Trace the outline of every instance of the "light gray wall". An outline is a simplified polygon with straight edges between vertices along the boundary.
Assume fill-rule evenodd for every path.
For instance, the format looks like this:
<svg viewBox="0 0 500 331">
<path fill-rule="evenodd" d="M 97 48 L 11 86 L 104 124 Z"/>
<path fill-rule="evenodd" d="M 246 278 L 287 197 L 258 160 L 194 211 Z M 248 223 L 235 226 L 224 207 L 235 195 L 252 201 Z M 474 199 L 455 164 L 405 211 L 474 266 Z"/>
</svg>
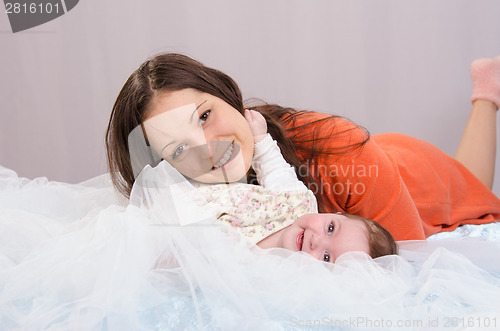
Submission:
<svg viewBox="0 0 500 331">
<path fill-rule="evenodd" d="M 103 141 L 109 115 L 116 96 L 130 73 L 146 58 L 162 51 L 182 52 L 231 75 L 239 84 L 246 98 L 255 97 L 285 105 L 344 115 L 365 126 L 373 133 L 393 131 L 410 134 L 431 142 L 453 155 L 470 109 L 469 63 L 476 57 L 500 55 L 500 1 L 430 0 L 408 1 L 404 0 L 354 1 L 326 0 L 256 0 L 166 1 L 82 0 L 72 11 L 53 21 L 24 32 L 12 34 L 6 14 L 0 12 L 0 164 L 15 170 L 22 176 L 31 178 L 41 176 L 57 181 L 78 182 L 105 172 L 106 164 Z M 500 173 L 495 184 L 495 191 L 500 193 Z"/>
</svg>

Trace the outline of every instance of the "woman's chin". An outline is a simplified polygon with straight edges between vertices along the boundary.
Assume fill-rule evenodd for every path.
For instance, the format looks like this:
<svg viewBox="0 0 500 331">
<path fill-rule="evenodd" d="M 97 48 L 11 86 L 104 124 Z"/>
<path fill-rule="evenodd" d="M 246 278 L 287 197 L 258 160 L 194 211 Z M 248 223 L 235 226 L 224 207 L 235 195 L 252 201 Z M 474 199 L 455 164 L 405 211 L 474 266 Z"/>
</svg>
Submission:
<svg viewBox="0 0 500 331">
<path fill-rule="evenodd" d="M 246 183 L 246 173 L 242 176 L 236 175 L 218 175 L 210 176 L 205 175 L 197 178 L 194 178 L 194 180 L 202 183 L 211 184 L 225 183 L 242 182 Z"/>
<path fill-rule="evenodd" d="M 236 159 L 232 160 L 222 167 L 217 169 L 212 170 L 210 173 L 205 175 L 207 179 L 206 183 L 217 183 L 226 182 L 230 183 L 235 182 L 242 182 L 246 183 L 246 176 L 251 165 L 246 166 L 241 157 L 237 157 Z"/>
<path fill-rule="evenodd" d="M 192 178 L 196 181 L 203 183 L 209 184 L 226 183 L 238 182 L 242 182 L 246 183 L 246 171 L 242 171 L 241 169 L 236 170 L 232 170 L 227 171 L 224 169 L 218 169 L 210 171 L 212 172 L 203 175 Z"/>
</svg>

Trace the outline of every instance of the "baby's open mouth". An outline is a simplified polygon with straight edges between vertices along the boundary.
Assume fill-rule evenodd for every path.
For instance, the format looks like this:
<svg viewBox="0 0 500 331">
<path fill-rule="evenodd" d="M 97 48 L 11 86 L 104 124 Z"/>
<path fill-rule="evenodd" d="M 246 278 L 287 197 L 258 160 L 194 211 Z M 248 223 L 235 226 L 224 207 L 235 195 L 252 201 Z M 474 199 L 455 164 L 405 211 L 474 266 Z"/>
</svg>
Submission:
<svg viewBox="0 0 500 331">
<path fill-rule="evenodd" d="M 297 236 L 296 241 L 296 243 L 298 251 L 302 251 L 304 235 L 304 231 L 300 232 Z"/>
</svg>

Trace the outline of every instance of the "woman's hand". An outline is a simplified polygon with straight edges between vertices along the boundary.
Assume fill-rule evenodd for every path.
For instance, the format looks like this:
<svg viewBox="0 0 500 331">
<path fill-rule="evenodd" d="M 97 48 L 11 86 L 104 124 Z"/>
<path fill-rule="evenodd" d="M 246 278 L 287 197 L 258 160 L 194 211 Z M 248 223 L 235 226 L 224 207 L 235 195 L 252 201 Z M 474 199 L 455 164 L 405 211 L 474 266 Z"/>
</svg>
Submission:
<svg viewBox="0 0 500 331">
<path fill-rule="evenodd" d="M 245 117 L 251 129 L 254 139 L 255 143 L 257 143 L 263 139 L 267 134 L 267 124 L 264 117 L 257 111 L 245 109 Z"/>
</svg>

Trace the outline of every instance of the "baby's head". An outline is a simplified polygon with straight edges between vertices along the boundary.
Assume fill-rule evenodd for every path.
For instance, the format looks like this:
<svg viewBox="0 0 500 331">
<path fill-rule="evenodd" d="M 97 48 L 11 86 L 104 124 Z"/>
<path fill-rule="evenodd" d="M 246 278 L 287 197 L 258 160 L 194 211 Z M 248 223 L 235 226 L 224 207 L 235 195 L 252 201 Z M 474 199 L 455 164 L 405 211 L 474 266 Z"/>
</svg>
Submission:
<svg viewBox="0 0 500 331">
<path fill-rule="evenodd" d="M 369 245 L 370 249 L 369 254 L 372 258 L 376 258 L 381 256 L 390 255 L 394 255 L 398 254 L 398 247 L 393 237 L 388 230 L 378 223 L 368 218 L 362 217 L 357 215 L 347 214 L 343 214 L 351 219 L 358 220 L 364 223 L 366 227 L 368 234 Z"/>
<path fill-rule="evenodd" d="M 397 254 L 398 249 L 394 239 L 390 233 L 378 223 L 366 218 L 354 215 L 341 213 L 329 214 L 312 213 L 301 216 L 291 225 L 277 232 L 258 243 L 259 247 L 266 248 L 278 247 L 298 251 L 303 251 L 322 261 L 333 262 L 341 255 L 348 252 L 358 251 L 366 253 L 374 258 L 386 255 Z"/>
</svg>

